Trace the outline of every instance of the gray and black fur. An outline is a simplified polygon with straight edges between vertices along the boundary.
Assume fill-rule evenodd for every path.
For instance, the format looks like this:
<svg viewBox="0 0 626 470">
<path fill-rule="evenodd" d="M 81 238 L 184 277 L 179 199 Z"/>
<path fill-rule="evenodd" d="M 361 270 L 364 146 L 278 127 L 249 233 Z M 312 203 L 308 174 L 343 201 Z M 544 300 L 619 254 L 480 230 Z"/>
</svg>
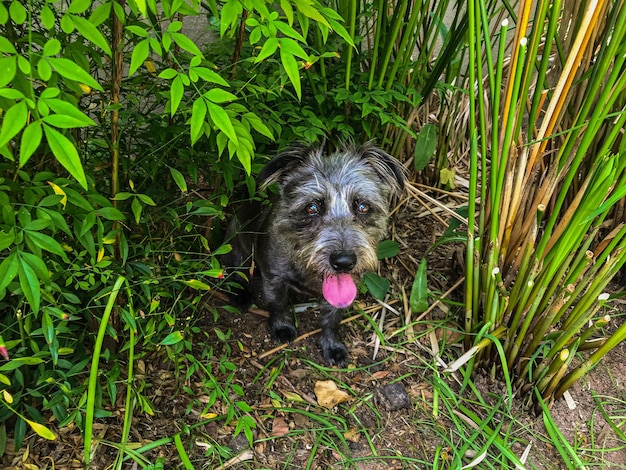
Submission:
<svg viewBox="0 0 626 470">
<path fill-rule="evenodd" d="M 344 366 L 348 358 L 348 351 L 336 334 L 344 310 L 330 306 L 322 297 L 322 279 L 334 273 L 348 273 L 356 278 L 368 271 L 375 271 L 378 263 L 376 245 L 386 236 L 390 201 L 403 190 L 405 182 L 404 169 L 398 161 L 370 143 L 358 147 L 349 143 L 327 156 L 321 147 L 295 146 L 278 155 L 265 166 L 258 178 L 261 187 L 277 184 L 279 193 L 270 198 L 271 205 L 251 200 L 238 213 L 229 230 L 233 250 L 223 259 L 227 267 L 244 268 L 248 273 L 254 262 L 253 274 L 236 299 L 242 308 L 252 301 L 270 312 L 269 324 L 272 337 L 281 342 L 291 342 L 297 335 L 290 306 L 293 299 L 305 296 L 320 298 L 322 333 L 320 339 L 322 355 L 329 363 Z"/>
</svg>

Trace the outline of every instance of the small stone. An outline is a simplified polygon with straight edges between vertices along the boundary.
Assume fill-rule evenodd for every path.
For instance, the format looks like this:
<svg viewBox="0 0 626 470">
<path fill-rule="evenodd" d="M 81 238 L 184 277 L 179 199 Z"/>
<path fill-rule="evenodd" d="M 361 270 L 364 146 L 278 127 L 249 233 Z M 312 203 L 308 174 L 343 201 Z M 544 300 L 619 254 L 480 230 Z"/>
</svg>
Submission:
<svg viewBox="0 0 626 470">
<path fill-rule="evenodd" d="M 387 411 L 396 411 L 405 408 L 411 408 L 411 400 L 405 388 L 402 383 L 397 382 L 375 388 L 374 394 L 375 402 L 379 408 L 381 407 Z"/>
<path fill-rule="evenodd" d="M 243 451 L 250 447 L 248 440 L 244 434 L 245 433 L 240 433 L 235 437 L 231 438 L 229 444 L 230 449 L 236 454 L 238 454 Z"/>
</svg>

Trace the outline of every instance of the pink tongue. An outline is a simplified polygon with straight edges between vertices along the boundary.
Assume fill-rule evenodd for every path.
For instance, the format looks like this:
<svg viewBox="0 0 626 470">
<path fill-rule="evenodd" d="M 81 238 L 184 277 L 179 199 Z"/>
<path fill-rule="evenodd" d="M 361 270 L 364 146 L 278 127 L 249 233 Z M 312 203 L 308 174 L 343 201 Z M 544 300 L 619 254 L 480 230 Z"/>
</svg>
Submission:
<svg viewBox="0 0 626 470">
<path fill-rule="evenodd" d="M 350 275 L 343 273 L 345 274 L 331 275 L 324 278 L 322 288 L 322 292 L 325 299 L 333 306 L 337 308 L 345 308 L 351 305 L 356 296 L 357 290 L 355 283 Z"/>
</svg>

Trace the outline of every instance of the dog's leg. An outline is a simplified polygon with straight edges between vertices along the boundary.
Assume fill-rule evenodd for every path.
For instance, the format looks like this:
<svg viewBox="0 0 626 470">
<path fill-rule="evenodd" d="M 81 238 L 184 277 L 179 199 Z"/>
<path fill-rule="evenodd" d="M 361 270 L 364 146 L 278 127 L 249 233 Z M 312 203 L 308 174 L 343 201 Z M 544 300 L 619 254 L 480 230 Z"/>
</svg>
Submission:
<svg viewBox="0 0 626 470">
<path fill-rule="evenodd" d="M 321 324 L 322 331 L 319 342 L 324 359 L 330 363 L 341 367 L 345 366 L 348 359 L 348 352 L 346 346 L 338 339 L 337 332 L 343 315 L 343 310 L 335 308 L 328 304 L 321 306 L 321 315 L 322 313 Z"/>
<path fill-rule="evenodd" d="M 297 331 L 294 325 L 293 314 L 290 307 L 289 295 L 289 291 L 284 282 L 274 282 L 272 286 L 267 281 L 262 285 L 264 301 L 264 306 L 269 312 L 269 327 L 272 338 L 282 343 L 288 343 L 294 340 L 297 335 Z"/>
</svg>

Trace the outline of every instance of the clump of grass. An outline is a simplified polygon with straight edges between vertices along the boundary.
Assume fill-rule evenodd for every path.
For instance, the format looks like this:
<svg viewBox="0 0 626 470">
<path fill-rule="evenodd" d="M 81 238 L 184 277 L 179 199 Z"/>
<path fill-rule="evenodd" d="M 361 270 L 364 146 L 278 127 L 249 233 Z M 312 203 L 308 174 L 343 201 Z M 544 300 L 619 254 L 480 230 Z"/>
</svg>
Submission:
<svg viewBox="0 0 626 470">
<path fill-rule="evenodd" d="M 470 49 L 469 54 L 471 170 L 465 318 L 465 344 L 474 368 L 481 367 L 495 375 L 498 363 L 512 378 L 514 385 L 525 390 L 536 385 L 540 397 L 549 403 L 559 397 L 622 340 L 626 339 L 626 323 L 603 337 L 604 316 L 601 311 L 607 286 L 626 261 L 626 224 L 613 218 L 613 208 L 626 194 L 626 160 L 624 135 L 626 79 L 623 46 L 626 37 L 626 8 L 621 2 L 568 2 L 556 1 L 522 2 L 515 18 L 514 36 L 507 53 L 508 22 L 492 36 L 485 1 L 477 0 L 468 2 Z M 503 346 L 503 361 L 492 361 L 497 352 L 496 344 Z M 592 351 L 583 361 L 572 361 L 579 351 Z"/>
</svg>

